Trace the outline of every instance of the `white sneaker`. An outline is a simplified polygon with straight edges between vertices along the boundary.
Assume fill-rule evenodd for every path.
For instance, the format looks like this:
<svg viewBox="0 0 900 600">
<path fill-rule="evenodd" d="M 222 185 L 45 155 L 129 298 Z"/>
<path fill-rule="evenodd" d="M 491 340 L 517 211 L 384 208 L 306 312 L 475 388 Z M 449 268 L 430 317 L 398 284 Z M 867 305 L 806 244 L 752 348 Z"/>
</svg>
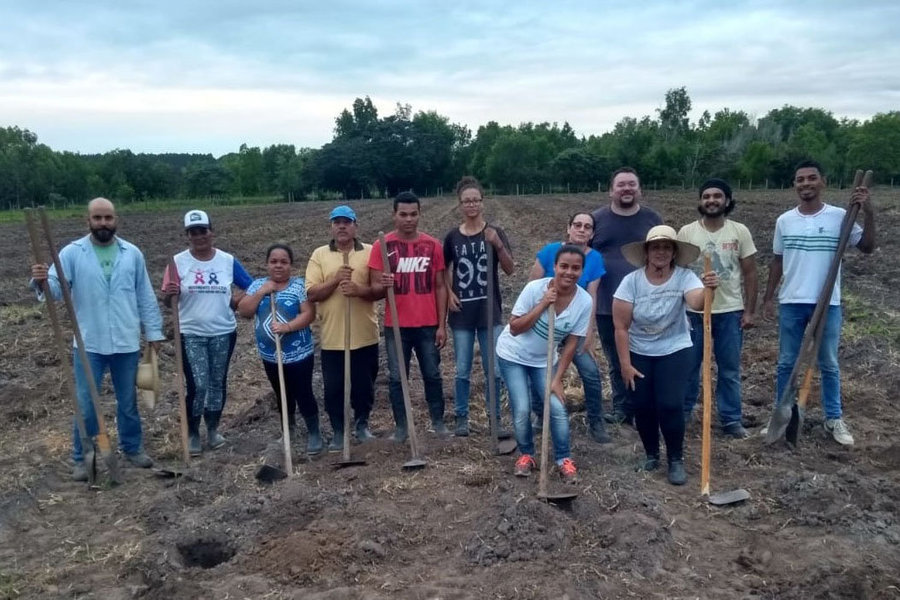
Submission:
<svg viewBox="0 0 900 600">
<path fill-rule="evenodd" d="M 854 443 L 854 439 L 850 432 L 848 427 L 844 421 L 840 418 L 836 419 L 826 419 L 824 423 L 824 428 L 827 433 L 831 434 L 835 441 L 843 445 L 852 446 Z"/>
<path fill-rule="evenodd" d="M 759 432 L 760 437 L 766 437 L 768 433 L 769 427 L 771 423 L 771 417 L 770 419 L 766 424 Z"/>
</svg>

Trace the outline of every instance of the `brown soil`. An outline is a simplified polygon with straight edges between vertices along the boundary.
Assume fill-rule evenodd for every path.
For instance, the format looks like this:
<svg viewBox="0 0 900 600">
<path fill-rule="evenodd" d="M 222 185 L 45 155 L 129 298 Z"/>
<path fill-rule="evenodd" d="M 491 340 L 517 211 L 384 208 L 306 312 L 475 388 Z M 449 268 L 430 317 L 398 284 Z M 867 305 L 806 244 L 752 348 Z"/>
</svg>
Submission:
<svg viewBox="0 0 900 600">
<path fill-rule="evenodd" d="M 48 321 L 25 286 L 29 260 L 23 226 L 0 226 L 0 598 L 297 598 L 327 600 L 519 598 L 900 598 L 900 443 L 895 436 L 900 385 L 897 369 L 899 296 L 891 291 L 900 275 L 897 239 L 884 234 L 900 228 L 899 193 L 878 193 L 880 248 L 872 258 L 851 250 L 844 268 L 844 293 L 848 303 L 842 353 L 845 410 L 857 444 L 845 449 L 824 436 L 817 401 L 810 409 L 798 450 L 765 446 L 758 436 L 742 442 L 713 438 L 712 491 L 746 488 L 753 498 L 735 507 L 713 508 L 699 497 L 699 425 L 687 431 L 688 486 L 668 486 L 664 473 L 634 473 L 642 448 L 632 428 L 613 428 L 614 443 L 600 447 L 588 439 L 576 392 L 571 399 L 573 455 L 580 469 L 579 496 L 568 512 L 536 500 L 536 480 L 512 477 L 513 457 L 495 457 L 488 445 L 479 366 L 473 378 L 474 435 L 467 439 L 439 439 L 422 428 L 426 420 L 418 370 L 412 369 L 413 396 L 427 468 L 410 474 L 400 469 L 408 450 L 384 439 L 352 450 L 367 466 L 334 471 L 335 454 L 306 461 L 302 438 L 295 441 L 295 477 L 266 487 L 253 476 L 263 461 L 280 467 L 277 414 L 246 323 L 240 325 L 223 428 L 229 445 L 192 463 L 184 477 L 164 479 L 144 470 L 126 469 L 124 485 L 93 490 L 69 481 L 70 407 Z M 220 247 L 236 254 L 252 272 L 261 273 L 264 247 L 278 239 L 288 240 L 301 258 L 326 241 L 328 203 L 211 210 Z M 507 311 L 523 284 L 536 249 L 563 234 L 566 214 L 601 203 L 597 195 L 489 199 L 486 211 L 509 232 L 517 260 L 517 274 L 501 281 Z M 763 322 L 746 336 L 744 359 L 745 425 L 756 429 L 766 421 L 771 403 L 778 334 L 773 323 Z M 172 345 L 161 356 L 165 390 L 154 411 L 142 409 L 147 449 L 162 467 L 181 468 Z M 142 247 L 157 286 L 168 255 L 183 247 L 179 212 L 127 216 L 120 224 L 121 235 Z M 765 275 L 775 217 L 794 202 L 790 192 L 741 192 L 735 218 L 748 224 L 760 249 L 761 282 Z M 693 193 L 659 193 L 646 201 L 677 226 L 695 217 Z M 451 198 L 425 201 L 422 229 L 440 236 L 458 219 Z M 354 202 L 366 240 L 390 226 L 390 207 L 385 201 Z M 372 425 L 383 438 L 391 429 L 383 367 Z M 444 393 L 452 416 L 453 362 L 450 347 L 444 350 Z M 83 234 L 83 220 L 57 222 L 56 239 L 67 241 Z M 107 384 L 103 401 L 108 424 L 113 425 L 115 403 Z M 321 403 L 321 376 L 315 382 Z"/>
</svg>

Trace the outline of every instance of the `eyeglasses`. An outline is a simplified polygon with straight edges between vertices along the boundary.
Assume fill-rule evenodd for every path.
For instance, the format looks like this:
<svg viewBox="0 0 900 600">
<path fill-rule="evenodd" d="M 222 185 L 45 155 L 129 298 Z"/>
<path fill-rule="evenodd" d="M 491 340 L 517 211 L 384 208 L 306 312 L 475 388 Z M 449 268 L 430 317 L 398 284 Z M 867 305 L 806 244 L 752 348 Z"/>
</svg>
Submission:
<svg viewBox="0 0 900 600">
<path fill-rule="evenodd" d="M 459 202 L 464 206 L 473 206 L 482 203 L 483 199 L 475 199 L 473 200 L 466 200 Z"/>
<path fill-rule="evenodd" d="M 193 227 L 187 230 L 187 234 L 192 237 L 206 235 L 210 230 L 206 227 Z"/>
<path fill-rule="evenodd" d="M 574 222 L 570 225 L 572 228 L 579 229 L 584 229 L 588 230 L 593 229 L 593 225 L 591 223 L 581 222 Z"/>
</svg>

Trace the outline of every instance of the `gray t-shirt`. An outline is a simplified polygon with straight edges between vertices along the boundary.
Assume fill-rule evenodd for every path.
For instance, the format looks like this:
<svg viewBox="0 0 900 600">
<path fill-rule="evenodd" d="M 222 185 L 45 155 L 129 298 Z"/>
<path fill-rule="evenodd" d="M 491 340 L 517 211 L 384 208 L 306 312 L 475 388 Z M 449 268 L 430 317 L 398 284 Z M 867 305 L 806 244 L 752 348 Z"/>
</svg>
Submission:
<svg viewBox="0 0 900 600">
<path fill-rule="evenodd" d="M 686 313 L 685 292 L 703 287 L 702 282 L 691 270 L 676 266 L 670 278 L 660 285 L 654 285 L 647 279 L 645 268 L 638 269 L 625 276 L 614 295 L 618 299 L 633 304 L 633 314 L 632 323 L 629 329 L 629 350 L 635 353 L 646 356 L 665 356 L 692 346 L 690 334 L 690 326 Z"/>
<path fill-rule="evenodd" d="M 595 222 L 595 228 L 591 244 L 593 248 L 601 253 L 606 271 L 600 282 L 597 297 L 597 315 L 611 315 L 613 295 L 624 277 L 635 269 L 622 255 L 621 247 L 627 243 L 644 240 L 648 231 L 654 226 L 662 224 L 662 220 L 656 212 L 645 206 L 641 206 L 638 212 L 629 216 L 624 216 L 613 213 L 608 205 L 595 211 L 592 215 Z"/>
</svg>

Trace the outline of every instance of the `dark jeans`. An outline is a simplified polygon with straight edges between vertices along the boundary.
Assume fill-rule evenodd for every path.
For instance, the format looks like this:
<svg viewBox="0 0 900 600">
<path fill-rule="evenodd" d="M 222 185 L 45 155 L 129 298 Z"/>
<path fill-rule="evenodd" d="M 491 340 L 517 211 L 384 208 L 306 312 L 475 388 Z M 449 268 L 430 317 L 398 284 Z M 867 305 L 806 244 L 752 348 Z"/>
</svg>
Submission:
<svg viewBox="0 0 900 600">
<path fill-rule="evenodd" d="M 183 368 L 186 385 L 186 408 L 189 430 L 192 435 L 198 435 L 201 418 L 205 418 L 208 429 L 215 429 L 218 425 L 226 400 L 228 370 L 237 335 L 235 331 L 230 333 L 217 336 L 182 335 Z"/>
<path fill-rule="evenodd" d="M 661 430 L 666 446 L 668 461 L 682 459 L 685 424 L 683 414 L 683 402 L 692 356 L 692 348 L 687 348 L 671 354 L 657 357 L 645 356 L 631 352 L 632 365 L 645 376 L 635 379 L 635 390 L 629 392 L 635 411 L 636 425 L 648 456 L 659 456 L 659 434 Z"/>
<path fill-rule="evenodd" d="M 314 362 L 314 354 L 298 362 L 287 363 L 283 365 L 289 426 L 296 427 L 296 416 L 297 409 L 305 419 L 317 416 L 318 409 L 313 391 L 312 381 Z M 262 361 L 267 376 L 275 392 L 279 413 L 281 412 L 281 397 L 277 363 Z"/>
<path fill-rule="evenodd" d="M 374 385 L 378 371 L 379 347 L 377 343 L 350 351 L 350 397 L 355 419 L 358 423 L 367 424 L 370 413 L 374 404 Z M 334 431 L 343 431 L 344 407 L 344 350 L 322 350 L 320 354 L 324 388 L 324 398 L 325 408 Z"/>
<path fill-rule="evenodd" d="M 716 388 L 715 396 L 717 411 L 720 423 L 723 427 L 735 423 L 740 424 L 742 419 L 741 394 L 741 364 L 742 330 L 740 326 L 743 310 L 712 314 L 711 324 L 714 354 L 717 367 Z M 685 417 L 689 416 L 692 412 L 700 391 L 700 370 L 702 365 L 704 337 L 702 313 L 687 312 L 691 325 L 691 338 L 694 345 L 692 351 L 692 362 L 684 404 Z"/>
<path fill-rule="evenodd" d="M 621 376 L 621 369 L 616 349 L 613 320 L 611 315 L 596 315 L 598 333 L 607 364 L 610 381 L 613 411 L 622 413 L 629 417 L 633 416 L 635 412 Z"/>
<path fill-rule="evenodd" d="M 432 327 L 400 328 L 403 361 L 407 377 L 409 376 L 409 367 L 413 351 L 415 351 L 424 382 L 425 397 L 433 424 L 443 422 L 444 404 L 440 366 L 440 351 L 435 345 L 437 326 Z M 400 379 L 399 365 L 392 330 L 386 330 L 385 335 L 385 343 L 389 373 L 389 393 L 394 419 L 398 427 L 405 427 L 407 423 Z"/>
</svg>

